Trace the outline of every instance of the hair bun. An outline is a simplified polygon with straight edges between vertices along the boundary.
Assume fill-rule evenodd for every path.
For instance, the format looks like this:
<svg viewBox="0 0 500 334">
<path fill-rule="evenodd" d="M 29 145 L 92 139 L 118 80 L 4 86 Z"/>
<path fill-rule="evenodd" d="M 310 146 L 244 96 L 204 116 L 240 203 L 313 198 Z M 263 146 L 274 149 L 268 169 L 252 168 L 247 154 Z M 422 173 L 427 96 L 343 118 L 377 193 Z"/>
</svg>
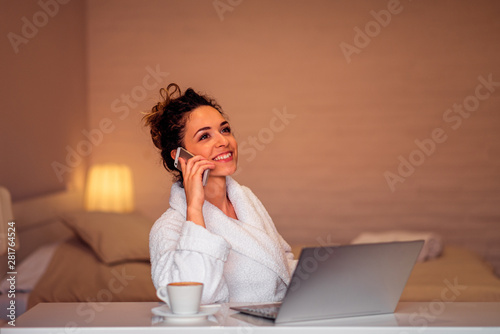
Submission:
<svg viewBox="0 0 500 334">
<path fill-rule="evenodd" d="M 167 88 L 161 88 L 160 90 L 160 94 L 165 104 L 167 104 L 174 99 L 175 99 L 174 95 L 177 94 L 177 98 L 181 96 L 182 96 L 181 90 L 179 86 L 174 83 L 172 83 L 167 86 Z"/>
<path fill-rule="evenodd" d="M 166 108 L 172 100 L 181 96 L 181 91 L 179 86 L 175 83 L 171 83 L 165 88 L 161 88 L 160 91 L 161 101 L 154 106 L 152 108 L 150 112 L 145 114 L 143 118 L 146 124 L 150 126 L 150 131 L 152 138 L 153 143 L 157 148 L 162 149 L 162 134 L 160 130 L 160 124 L 164 113 Z M 178 97 L 174 97 L 175 94 Z"/>
</svg>

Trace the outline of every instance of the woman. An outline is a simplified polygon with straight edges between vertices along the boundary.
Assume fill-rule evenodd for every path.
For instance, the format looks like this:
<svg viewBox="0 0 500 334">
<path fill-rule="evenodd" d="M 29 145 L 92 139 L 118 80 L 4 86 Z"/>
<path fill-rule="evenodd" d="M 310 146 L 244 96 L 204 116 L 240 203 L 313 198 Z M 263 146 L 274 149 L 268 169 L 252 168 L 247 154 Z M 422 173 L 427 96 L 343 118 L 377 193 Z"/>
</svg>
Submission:
<svg viewBox="0 0 500 334">
<path fill-rule="evenodd" d="M 175 83 L 159 91 L 164 100 L 153 107 L 151 112 L 145 115 L 145 124 L 150 127 L 153 143 L 161 152 L 164 167 L 175 176 L 177 182 L 172 185 L 168 209 L 156 222 L 150 231 L 150 251 L 153 282 L 156 288 L 172 282 L 195 281 L 204 283 L 202 300 L 204 304 L 233 301 L 250 302 L 278 301 L 282 299 L 290 281 L 290 277 L 296 263 L 289 246 L 280 235 L 263 205 L 249 189 L 240 185 L 230 177 L 237 169 L 238 150 L 237 143 L 220 106 L 213 100 L 197 93 L 190 88 L 183 94 Z M 179 159 L 182 172 L 178 172 L 173 165 L 178 146 L 183 147 L 195 156 L 189 160 Z M 205 187 L 202 183 L 202 175 L 205 169 L 211 169 Z"/>
</svg>

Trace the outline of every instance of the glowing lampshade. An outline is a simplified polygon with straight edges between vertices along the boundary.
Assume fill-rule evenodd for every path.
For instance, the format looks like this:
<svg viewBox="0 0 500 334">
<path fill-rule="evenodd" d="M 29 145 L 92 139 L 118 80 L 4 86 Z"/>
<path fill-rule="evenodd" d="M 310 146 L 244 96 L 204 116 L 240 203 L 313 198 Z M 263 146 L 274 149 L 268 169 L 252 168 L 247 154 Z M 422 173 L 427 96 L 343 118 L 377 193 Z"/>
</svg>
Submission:
<svg viewBox="0 0 500 334">
<path fill-rule="evenodd" d="M 85 206 L 88 211 L 126 212 L 130 212 L 134 209 L 132 176 L 130 168 L 126 165 L 112 164 L 105 164 L 101 165 L 93 165 L 90 170 L 87 181 L 85 195 Z"/>
</svg>

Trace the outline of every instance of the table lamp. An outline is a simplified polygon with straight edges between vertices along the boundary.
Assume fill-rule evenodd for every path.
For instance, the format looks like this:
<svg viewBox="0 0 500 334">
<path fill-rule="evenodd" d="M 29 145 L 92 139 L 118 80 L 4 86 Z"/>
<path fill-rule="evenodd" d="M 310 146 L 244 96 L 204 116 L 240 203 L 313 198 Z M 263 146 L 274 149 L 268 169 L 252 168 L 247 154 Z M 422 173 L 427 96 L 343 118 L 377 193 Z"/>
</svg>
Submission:
<svg viewBox="0 0 500 334">
<path fill-rule="evenodd" d="M 85 208 L 89 211 L 100 211 L 124 213 L 134 211 L 132 172 L 128 166 L 120 164 L 96 164 L 91 167 L 88 176 L 85 192 Z"/>
</svg>

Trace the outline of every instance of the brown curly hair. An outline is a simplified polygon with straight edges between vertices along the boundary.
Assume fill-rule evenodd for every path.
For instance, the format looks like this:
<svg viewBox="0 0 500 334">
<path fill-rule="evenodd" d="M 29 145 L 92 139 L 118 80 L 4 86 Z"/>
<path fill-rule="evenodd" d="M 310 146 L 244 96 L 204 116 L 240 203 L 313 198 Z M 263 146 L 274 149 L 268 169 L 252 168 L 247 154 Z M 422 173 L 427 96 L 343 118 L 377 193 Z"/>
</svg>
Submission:
<svg viewBox="0 0 500 334">
<path fill-rule="evenodd" d="M 175 181 L 180 181 L 182 186 L 183 179 L 182 173 L 175 168 L 174 164 L 174 160 L 171 156 L 171 151 L 177 149 L 178 146 L 184 147 L 183 141 L 185 133 L 185 127 L 188 116 L 196 108 L 202 106 L 210 106 L 214 108 L 225 117 L 223 110 L 215 100 L 209 97 L 196 93 L 192 88 L 188 88 L 183 95 L 179 86 L 175 83 L 171 83 L 165 88 L 160 88 L 160 93 L 162 100 L 155 105 L 152 110 L 144 115 L 143 120 L 146 126 L 150 127 L 150 133 L 154 144 L 160 151 L 164 168 L 168 171 L 173 174 Z"/>
</svg>

